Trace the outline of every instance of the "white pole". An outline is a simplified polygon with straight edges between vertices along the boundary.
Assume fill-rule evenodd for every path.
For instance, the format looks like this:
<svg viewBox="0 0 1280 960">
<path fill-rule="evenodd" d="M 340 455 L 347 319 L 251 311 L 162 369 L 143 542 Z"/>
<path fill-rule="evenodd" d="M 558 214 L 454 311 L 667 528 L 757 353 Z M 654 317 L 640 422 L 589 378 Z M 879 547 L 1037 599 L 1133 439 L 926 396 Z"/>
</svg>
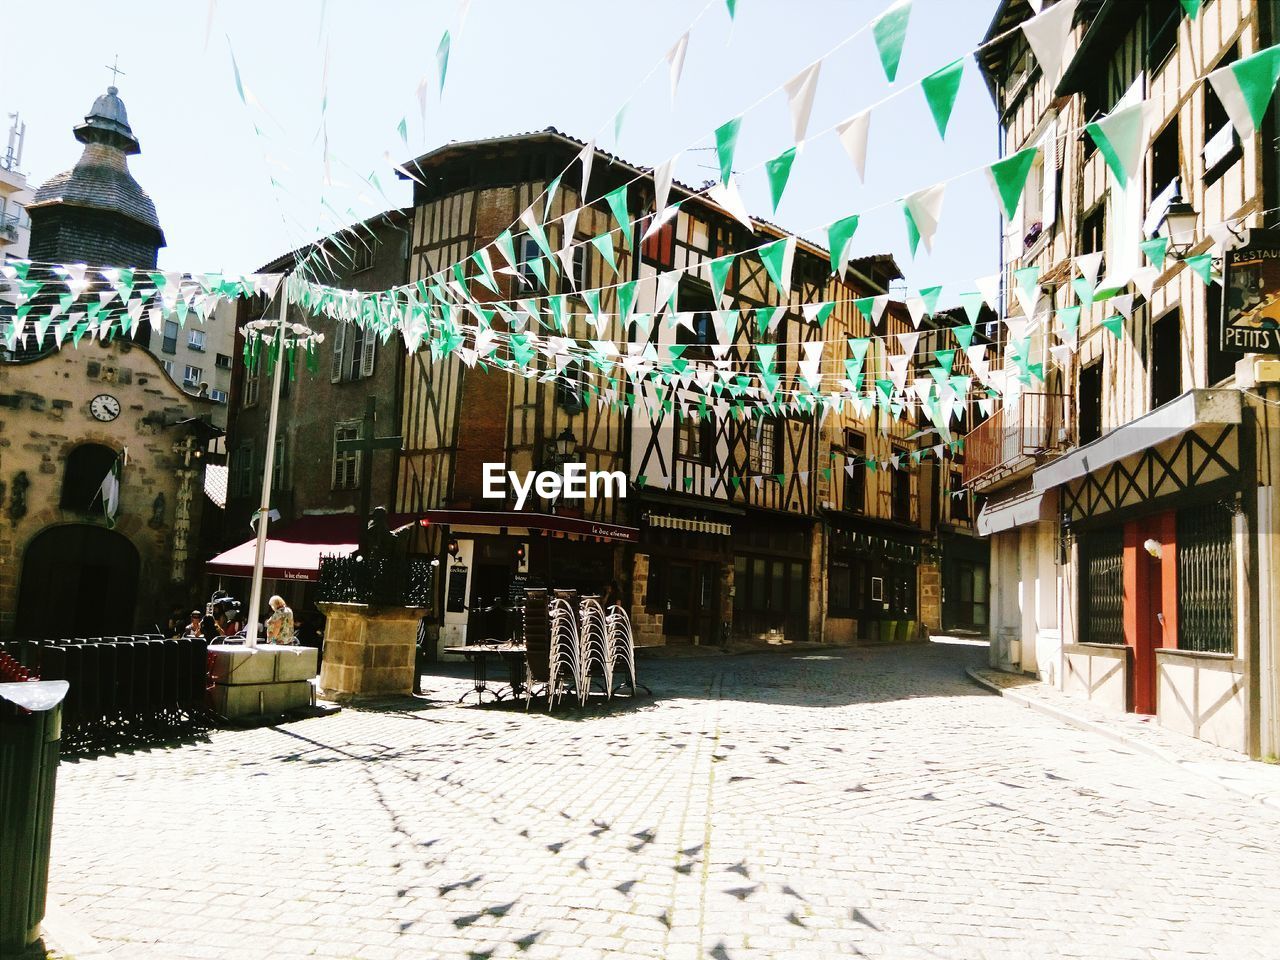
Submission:
<svg viewBox="0 0 1280 960">
<path fill-rule="evenodd" d="M 257 644 L 263 575 L 274 467 L 275 442 L 277 433 L 280 393 L 285 359 L 284 347 L 286 326 L 287 296 L 286 292 L 288 274 L 281 278 L 277 294 L 279 298 L 279 311 L 276 339 L 277 356 L 272 384 L 272 389 L 260 506 L 257 521 L 257 537 L 245 645 L 253 649 Z"/>
</svg>

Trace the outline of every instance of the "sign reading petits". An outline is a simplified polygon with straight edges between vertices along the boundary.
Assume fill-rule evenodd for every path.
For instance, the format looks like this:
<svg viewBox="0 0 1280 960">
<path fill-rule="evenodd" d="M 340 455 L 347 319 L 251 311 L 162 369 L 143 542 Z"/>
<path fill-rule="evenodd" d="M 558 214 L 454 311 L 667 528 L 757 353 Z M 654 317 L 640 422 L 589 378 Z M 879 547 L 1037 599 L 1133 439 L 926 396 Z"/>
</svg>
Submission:
<svg viewBox="0 0 1280 960">
<path fill-rule="evenodd" d="M 1244 244 L 1226 254 L 1225 298 L 1221 338 L 1221 350 L 1232 353 L 1280 355 L 1280 232 L 1251 228 Z"/>
<path fill-rule="evenodd" d="M 580 500 L 602 498 L 626 498 L 626 474 L 620 471 L 587 471 L 583 463 L 566 464 L 562 472 L 548 471 L 526 472 L 522 475 L 505 469 L 504 463 L 486 462 L 483 466 L 483 496 L 487 499 L 507 499 L 509 489 L 515 493 L 515 510 L 522 510 L 531 492 L 544 499 Z"/>
</svg>

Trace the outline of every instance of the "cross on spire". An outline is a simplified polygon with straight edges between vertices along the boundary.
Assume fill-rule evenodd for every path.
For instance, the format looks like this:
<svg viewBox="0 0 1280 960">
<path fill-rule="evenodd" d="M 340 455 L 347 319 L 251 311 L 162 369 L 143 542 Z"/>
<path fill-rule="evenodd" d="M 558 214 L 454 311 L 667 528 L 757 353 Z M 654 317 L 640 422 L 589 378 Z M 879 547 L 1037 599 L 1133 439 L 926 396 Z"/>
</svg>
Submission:
<svg viewBox="0 0 1280 960">
<path fill-rule="evenodd" d="M 114 58 L 112 67 L 107 68 L 113 75 L 112 86 L 116 86 L 118 76 L 123 74 L 126 72 L 118 70 L 118 53 Z"/>
</svg>

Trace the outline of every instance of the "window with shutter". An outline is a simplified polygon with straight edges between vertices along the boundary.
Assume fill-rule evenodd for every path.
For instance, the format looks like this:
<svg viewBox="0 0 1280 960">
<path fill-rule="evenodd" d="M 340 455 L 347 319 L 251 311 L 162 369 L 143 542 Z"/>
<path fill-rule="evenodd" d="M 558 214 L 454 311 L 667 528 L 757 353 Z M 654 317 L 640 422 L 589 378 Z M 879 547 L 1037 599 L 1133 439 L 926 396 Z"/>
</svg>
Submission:
<svg viewBox="0 0 1280 960">
<path fill-rule="evenodd" d="M 359 482 L 361 452 L 357 451 L 339 451 L 337 447 L 338 441 L 358 438 L 361 424 L 358 420 L 335 423 L 334 437 L 332 483 L 334 489 L 350 489 L 356 487 Z"/>
<path fill-rule="evenodd" d="M 1043 170 L 1041 186 L 1041 220 L 1044 232 L 1049 232 L 1056 219 L 1059 169 L 1058 158 L 1058 144 L 1056 122 L 1052 122 L 1041 141 Z"/>
<path fill-rule="evenodd" d="M 331 382 L 338 382 L 342 380 L 343 358 L 347 332 L 347 323 L 339 323 L 336 327 L 332 338 L 333 350 L 331 372 Z"/>
<path fill-rule="evenodd" d="M 376 346 L 376 337 L 371 329 L 363 339 L 363 351 L 360 360 L 360 376 L 364 378 L 371 377 L 374 371 L 374 362 Z"/>
</svg>

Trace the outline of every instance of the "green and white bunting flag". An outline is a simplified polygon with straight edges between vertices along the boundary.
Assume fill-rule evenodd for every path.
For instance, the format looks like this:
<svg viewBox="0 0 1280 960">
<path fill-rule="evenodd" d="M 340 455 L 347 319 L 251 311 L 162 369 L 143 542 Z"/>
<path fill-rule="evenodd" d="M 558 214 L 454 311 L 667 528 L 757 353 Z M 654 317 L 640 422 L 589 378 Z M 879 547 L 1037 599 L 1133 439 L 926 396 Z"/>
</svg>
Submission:
<svg viewBox="0 0 1280 960">
<path fill-rule="evenodd" d="M 788 236 L 759 247 L 756 252 L 770 277 L 784 299 L 790 295 L 792 269 L 796 242 L 795 236 Z"/>
<path fill-rule="evenodd" d="M 1024 149 L 988 167 L 986 172 L 990 183 L 995 192 L 1005 218 L 1009 220 L 1013 220 L 1023 194 L 1028 176 L 1037 156 L 1038 148 L 1033 146 Z"/>
<path fill-rule="evenodd" d="M 887 79 L 891 83 L 895 81 L 905 40 L 910 15 L 911 5 L 910 0 L 898 0 L 892 7 L 884 12 L 873 24 L 873 34 L 878 54 Z"/>
<path fill-rule="evenodd" d="M 1208 80 L 1226 111 L 1234 128 L 1241 138 L 1251 137 L 1261 124 L 1280 77 L 1280 45 L 1275 45 L 1212 72 L 1208 76 Z"/>
<path fill-rule="evenodd" d="M 1086 125 L 1086 132 L 1095 143 L 1122 188 L 1139 172 L 1146 145 L 1148 103 L 1144 101 L 1117 110 L 1099 120 Z"/>
<path fill-rule="evenodd" d="M 842 278 L 851 257 L 852 240 L 859 224 L 859 215 L 852 215 L 836 221 L 828 227 L 828 247 L 832 272 Z"/>
<path fill-rule="evenodd" d="M 964 60 L 960 58 L 921 80 L 921 87 L 940 136 L 945 139 L 948 124 L 956 99 L 963 72 Z"/>
<path fill-rule="evenodd" d="M 768 180 L 773 213 L 776 214 L 781 199 L 786 187 L 797 152 L 797 147 L 792 147 L 765 163 L 766 172 Z"/>
<path fill-rule="evenodd" d="M 737 117 L 725 123 L 715 130 L 716 149 L 720 173 L 720 182 L 725 185 L 729 183 L 738 136 L 742 117 Z"/>
</svg>

